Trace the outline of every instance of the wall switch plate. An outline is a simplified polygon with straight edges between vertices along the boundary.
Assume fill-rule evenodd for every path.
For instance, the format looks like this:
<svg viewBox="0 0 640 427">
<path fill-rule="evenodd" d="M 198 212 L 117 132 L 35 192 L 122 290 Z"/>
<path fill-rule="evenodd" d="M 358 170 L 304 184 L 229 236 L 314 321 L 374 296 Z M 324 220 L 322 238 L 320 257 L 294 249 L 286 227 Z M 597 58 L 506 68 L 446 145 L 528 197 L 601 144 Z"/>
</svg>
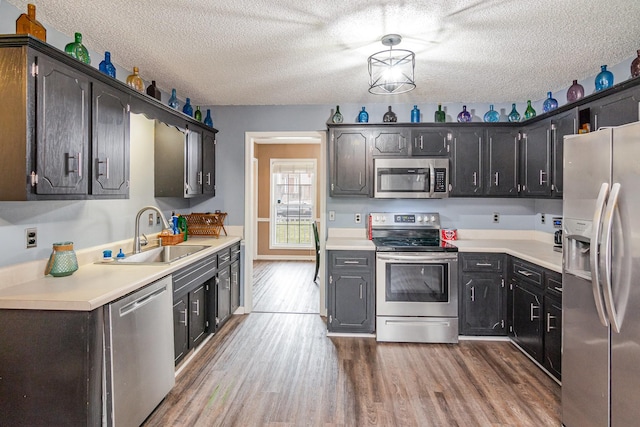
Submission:
<svg viewBox="0 0 640 427">
<path fill-rule="evenodd" d="M 27 228 L 25 231 L 26 244 L 26 248 L 32 248 L 37 247 L 37 229 L 35 228 Z"/>
<path fill-rule="evenodd" d="M 335 211 L 329 211 L 329 221 L 335 221 Z"/>
<path fill-rule="evenodd" d="M 544 213 L 542 213 L 541 216 L 541 224 L 545 224 L 546 222 L 546 217 Z"/>
<path fill-rule="evenodd" d="M 498 213 L 493 213 L 493 221 L 494 223 L 498 223 L 500 218 L 500 214 Z"/>
<path fill-rule="evenodd" d="M 356 213 L 355 216 L 355 222 L 356 224 L 360 224 L 361 222 L 361 215 L 360 213 Z"/>
<path fill-rule="evenodd" d="M 153 213 L 149 213 L 148 218 L 148 224 L 149 226 L 153 226 L 154 224 L 154 215 Z"/>
<path fill-rule="evenodd" d="M 161 223 L 161 219 L 160 215 L 156 215 L 156 225 L 160 225 Z"/>
</svg>

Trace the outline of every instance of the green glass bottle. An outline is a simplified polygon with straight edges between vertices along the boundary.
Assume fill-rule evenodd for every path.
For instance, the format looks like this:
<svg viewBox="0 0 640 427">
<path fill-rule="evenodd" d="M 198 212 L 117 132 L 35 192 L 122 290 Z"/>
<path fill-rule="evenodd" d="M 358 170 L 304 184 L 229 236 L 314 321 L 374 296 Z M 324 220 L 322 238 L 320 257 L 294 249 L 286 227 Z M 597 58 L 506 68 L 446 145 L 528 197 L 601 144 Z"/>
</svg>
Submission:
<svg viewBox="0 0 640 427">
<path fill-rule="evenodd" d="M 529 99 L 527 102 L 527 107 L 524 113 L 524 119 L 527 120 L 532 118 L 536 116 L 536 112 L 533 108 Z"/>
<path fill-rule="evenodd" d="M 75 32 L 75 41 L 66 45 L 65 48 L 65 52 L 69 55 L 78 60 L 86 64 L 90 64 L 91 60 L 87 49 L 82 43 L 82 34 Z"/>
<path fill-rule="evenodd" d="M 202 113 L 199 106 L 196 106 L 196 110 L 194 114 L 194 117 L 197 121 L 202 122 Z"/>
<path fill-rule="evenodd" d="M 439 110 L 435 111 L 434 118 L 434 122 L 439 123 L 445 123 L 446 119 L 446 115 L 442 108 L 441 104 L 438 104 L 438 109 Z"/>
</svg>

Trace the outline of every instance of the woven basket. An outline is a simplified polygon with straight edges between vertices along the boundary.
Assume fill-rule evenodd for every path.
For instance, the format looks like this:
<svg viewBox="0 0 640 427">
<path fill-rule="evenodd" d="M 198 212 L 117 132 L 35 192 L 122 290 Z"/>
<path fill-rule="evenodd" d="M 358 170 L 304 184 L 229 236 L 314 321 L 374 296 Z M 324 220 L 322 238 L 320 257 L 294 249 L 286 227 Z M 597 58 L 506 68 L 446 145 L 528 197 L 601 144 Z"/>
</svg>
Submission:
<svg viewBox="0 0 640 427">
<path fill-rule="evenodd" d="M 175 245 L 180 243 L 184 241 L 184 233 L 179 233 L 181 234 L 173 235 L 161 235 L 157 236 L 161 239 L 161 246 L 166 246 Z"/>
<path fill-rule="evenodd" d="M 224 227 L 223 223 L 228 213 L 219 212 L 217 213 L 194 213 L 186 215 L 182 215 L 187 219 L 187 231 L 188 235 L 211 236 L 218 238 L 221 231 L 224 231 L 224 236 L 228 235 Z"/>
</svg>

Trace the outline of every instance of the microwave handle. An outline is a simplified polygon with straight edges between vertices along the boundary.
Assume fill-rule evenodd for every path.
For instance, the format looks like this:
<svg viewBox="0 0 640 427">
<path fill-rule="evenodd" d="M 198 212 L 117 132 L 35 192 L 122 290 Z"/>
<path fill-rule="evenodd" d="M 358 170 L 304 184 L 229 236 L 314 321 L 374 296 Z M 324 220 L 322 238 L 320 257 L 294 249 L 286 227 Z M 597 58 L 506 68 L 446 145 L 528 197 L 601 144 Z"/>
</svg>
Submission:
<svg viewBox="0 0 640 427">
<path fill-rule="evenodd" d="M 430 173 L 430 180 L 429 184 L 430 196 L 433 196 L 435 192 L 435 172 L 434 165 L 432 164 L 429 165 Z"/>
</svg>

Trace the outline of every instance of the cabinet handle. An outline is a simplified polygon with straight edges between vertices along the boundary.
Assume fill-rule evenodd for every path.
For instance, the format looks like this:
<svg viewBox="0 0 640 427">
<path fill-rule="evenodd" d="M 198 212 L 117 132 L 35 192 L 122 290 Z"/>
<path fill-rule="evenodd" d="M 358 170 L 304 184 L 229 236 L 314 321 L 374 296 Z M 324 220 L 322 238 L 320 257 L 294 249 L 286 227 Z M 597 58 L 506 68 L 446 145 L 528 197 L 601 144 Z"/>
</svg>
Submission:
<svg viewBox="0 0 640 427">
<path fill-rule="evenodd" d="M 202 171 L 199 171 L 198 174 L 198 184 L 201 185 L 202 185 L 203 181 L 203 175 Z"/>
<path fill-rule="evenodd" d="M 230 287 L 231 280 L 230 278 L 231 277 L 227 278 L 227 284 L 226 289 L 230 290 L 231 285 Z"/>
<path fill-rule="evenodd" d="M 420 139 L 420 149 L 423 150 L 423 137 L 421 134 Z"/>
<path fill-rule="evenodd" d="M 342 262 L 345 264 L 359 264 L 359 261 L 355 260 L 346 260 Z"/>
<path fill-rule="evenodd" d="M 474 302 L 475 300 L 475 288 L 473 285 L 471 288 L 471 301 Z"/>
<path fill-rule="evenodd" d="M 528 277 L 532 276 L 532 273 L 529 272 L 524 270 L 518 270 L 517 272 L 520 274 L 525 275 L 523 276 Z"/>
<path fill-rule="evenodd" d="M 548 174 L 542 170 L 540 170 L 539 173 L 539 183 L 541 186 L 546 183 L 546 179 L 545 181 L 543 177 Z"/>
<path fill-rule="evenodd" d="M 76 172 L 78 176 L 78 177 L 82 177 L 82 160 L 81 155 L 82 157 L 82 152 L 78 152 L 76 157 L 69 155 L 68 157 L 69 161 L 71 159 L 77 159 L 77 165 L 78 169 L 76 170 L 70 169 L 67 173 L 72 173 Z"/>
<path fill-rule="evenodd" d="M 578 133 L 577 124 L 577 120 L 574 116 L 573 121 L 573 133 L 576 134 Z"/>
<path fill-rule="evenodd" d="M 362 185 L 362 172 L 359 172 L 359 185 Z"/>
<path fill-rule="evenodd" d="M 235 283 L 239 282 L 238 281 L 238 273 L 234 272 L 233 275 L 234 284 Z"/>
<path fill-rule="evenodd" d="M 495 186 L 499 186 L 499 172 L 495 172 L 495 181 L 494 179 Z"/>
<path fill-rule="evenodd" d="M 107 157 L 106 156 L 105 161 L 102 161 L 98 160 L 98 164 L 105 164 L 105 172 L 104 174 L 100 173 L 98 173 L 98 176 L 105 176 L 107 180 L 108 178 L 109 180 L 109 157 Z"/>
<path fill-rule="evenodd" d="M 38 184 L 38 175 L 34 172 L 36 171 L 32 171 L 30 175 L 30 180 L 32 188 L 33 187 Z"/>
<path fill-rule="evenodd" d="M 559 292 L 563 292 L 563 291 L 562 287 L 554 287 L 555 290 Z"/>
<path fill-rule="evenodd" d="M 547 325 L 546 332 L 548 333 L 552 330 L 554 330 L 558 328 L 555 326 L 551 327 L 551 322 L 552 318 L 554 321 L 556 318 L 556 316 L 552 316 L 550 312 L 547 312 Z"/>
<path fill-rule="evenodd" d="M 197 316 L 201 315 L 200 314 L 200 310 L 199 305 L 200 300 L 195 300 L 194 303 L 196 307 L 195 308 L 194 314 Z"/>
<path fill-rule="evenodd" d="M 207 173 L 207 185 L 211 185 L 211 173 Z"/>
<path fill-rule="evenodd" d="M 594 129 L 592 130 L 598 130 L 598 115 L 596 114 L 594 114 Z"/>
<path fill-rule="evenodd" d="M 474 172 L 473 175 L 473 186 L 477 186 L 477 172 Z"/>
<path fill-rule="evenodd" d="M 188 324 L 188 311 L 185 307 L 185 309 L 182 314 L 184 315 L 184 319 L 181 323 L 185 325 L 185 328 Z"/>
<path fill-rule="evenodd" d="M 539 316 L 535 316 L 534 314 L 534 310 L 539 309 L 540 307 L 539 305 L 537 306 L 532 303 L 530 303 L 530 319 L 532 322 L 536 319 L 538 319 L 541 317 Z"/>
<path fill-rule="evenodd" d="M 359 288 L 359 297 L 362 301 L 363 297 L 363 285 L 364 284 L 360 283 Z"/>
<path fill-rule="evenodd" d="M 481 263 L 477 262 L 476 265 L 476 266 L 487 267 L 492 266 L 492 264 L 490 263 Z"/>
</svg>

